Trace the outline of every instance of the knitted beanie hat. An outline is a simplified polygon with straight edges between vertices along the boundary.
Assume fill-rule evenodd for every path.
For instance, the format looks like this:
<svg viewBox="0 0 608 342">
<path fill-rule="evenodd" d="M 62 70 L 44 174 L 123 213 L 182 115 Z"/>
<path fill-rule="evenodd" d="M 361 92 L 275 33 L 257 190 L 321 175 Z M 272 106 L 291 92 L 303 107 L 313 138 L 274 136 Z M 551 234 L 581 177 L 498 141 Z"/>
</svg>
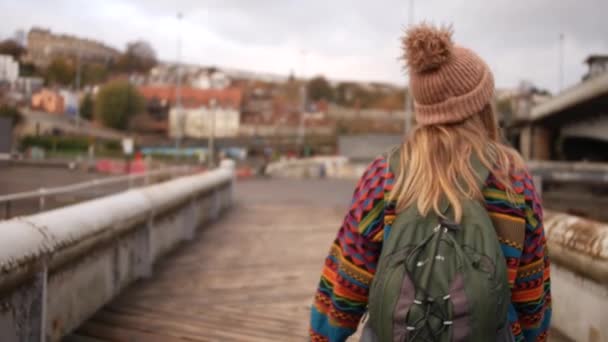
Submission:
<svg viewBox="0 0 608 342">
<path fill-rule="evenodd" d="M 419 125 L 427 125 L 453 123 L 460 122 L 471 116 L 480 112 L 491 100 L 494 93 L 494 83 L 493 76 L 489 68 L 481 58 L 471 50 L 453 44 L 451 27 L 436 27 L 426 24 L 421 24 L 408 29 L 402 40 L 404 55 L 410 78 L 410 90 L 413 97 L 416 120 Z"/>
</svg>

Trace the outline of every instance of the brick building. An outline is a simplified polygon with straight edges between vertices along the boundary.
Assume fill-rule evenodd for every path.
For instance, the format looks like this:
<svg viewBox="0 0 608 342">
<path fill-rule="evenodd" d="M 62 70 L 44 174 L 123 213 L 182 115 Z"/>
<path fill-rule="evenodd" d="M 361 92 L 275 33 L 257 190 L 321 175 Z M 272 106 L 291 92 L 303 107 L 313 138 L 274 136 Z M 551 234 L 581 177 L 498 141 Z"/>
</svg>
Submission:
<svg viewBox="0 0 608 342">
<path fill-rule="evenodd" d="M 54 34 L 48 29 L 34 28 L 30 30 L 27 37 L 27 44 L 28 52 L 23 61 L 31 62 L 40 67 L 46 67 L 55 58 L 60 57 L 75 58 L 79 57 L 86 61 L 102 63 L 109 63 L 116 60 L 120 54 L 118 50 L 97 41 L 64 34 Z"/>
</svg>

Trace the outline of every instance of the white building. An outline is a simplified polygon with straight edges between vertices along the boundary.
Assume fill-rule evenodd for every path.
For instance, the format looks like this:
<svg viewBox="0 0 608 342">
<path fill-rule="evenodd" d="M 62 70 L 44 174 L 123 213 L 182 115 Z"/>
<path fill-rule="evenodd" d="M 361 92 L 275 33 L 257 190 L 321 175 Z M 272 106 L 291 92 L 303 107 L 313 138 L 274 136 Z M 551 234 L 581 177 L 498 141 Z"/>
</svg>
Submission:
<svg viewBox="0 0 608 342">
<path fill-rule="evenodd" d="M 43 88 L 44 84 L 44 80 L 40 77 L 19 77 L 13 84 L 13 89 L 23 94 L 28 98 L 34 93 L 38 91 Z"/>
<path fill-rule="evenodd" d="M 238 135 L 240 122 L 240 113 L 238 109 L 227 107 L 219 107 L 213 108 L 206 106 L 197 108 L 184 108 L 179 111 L 182 115 L 178 115 L 178 111 L 175 107 L 171 109 L 169 115 L 169 135 L 172 137 L 180 136 L 186 138 L 193 138 L 197 139 L 210 137 L 212 134 L 216 137 L 234 137 Z"/>
<path fill-rule="evenodd" d="M 229 87 L 231 83 L 230 78 L 224 73 L 218 70 L 214 71 L 205 71 L 200 73 L 192 78 L 191 85 L 192 87 L 202 89 L 224 89 Z"/>
<path fill-rule="evenodd" d="M 6 82 L 12 84 L 18 79 L 19 75 L 19 64 L 12 56 L 8 55 L 0 55 L 0 82 Z"/>
<path fill-rule="evenodd" d="M 75 93 L 68 90 L 60 90 L 59 93 L 63 99 L 64 107 L 64 113 L 70 116 L 74 117 L 77 115 L 78 111 L 79 103 L 79 99 L 78 94 Z"/>
</svg>

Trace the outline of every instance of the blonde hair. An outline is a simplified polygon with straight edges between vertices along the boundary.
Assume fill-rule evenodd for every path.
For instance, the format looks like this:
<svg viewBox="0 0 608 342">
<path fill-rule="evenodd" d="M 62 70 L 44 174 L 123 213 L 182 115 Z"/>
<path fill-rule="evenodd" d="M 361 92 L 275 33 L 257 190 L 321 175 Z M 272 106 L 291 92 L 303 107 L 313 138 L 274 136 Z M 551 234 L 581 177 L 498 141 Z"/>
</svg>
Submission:
<svg viewBox="0 0 608 342">
<path fill-rule="evenodd" d="M 457 222 L 461 222 L 463 209 L 461 201 L 465 198 L 483 200 L 482 190 L 478 185 L 478 178 L 471 164 L 471 157 L 473 152 L 482 164 L 505 186 L 509 200 L 513 202 L 515 193 L 510 178 L 510 173 L 514 170 L 521 170 L 525 166 L 522 158 L 515 150 L 501 143 L 499 130 L 492 106 L 488 105 L 481 112 L 455 124 L 430 125 L 417 127 L 404 142 L 401 151 L 400 170 L 393 189 L 390 194 L 390 201 L 396 201 L 398 213 L 415 204 L 421 215 L 425 216 L 432 210 L 438 215 L 443 217 L 440 207 L 440 203 L 444 197 L 450 204 L 454 213 L 453 219 Z"/>
</svg>

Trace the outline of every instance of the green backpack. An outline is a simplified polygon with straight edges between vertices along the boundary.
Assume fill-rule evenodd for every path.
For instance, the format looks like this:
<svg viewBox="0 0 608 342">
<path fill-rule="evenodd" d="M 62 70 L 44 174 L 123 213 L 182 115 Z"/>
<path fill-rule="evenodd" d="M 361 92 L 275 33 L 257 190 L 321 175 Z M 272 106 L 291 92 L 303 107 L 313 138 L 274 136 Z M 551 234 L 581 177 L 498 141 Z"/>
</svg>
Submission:
<svg viewBox="0 0 608 342">
<path fill-rule="evenodd" d="M 362 335 L 362 341 L 397 342 L 410 341 L 431 341 L 435 342 L 460 341 L 486 342 L 491 341 L 514 341 L 507 319 L 507 314 L 510 298 L 506 264 L 493 224 L 484 206 L 476 200 L 464 200 L 463 205 L 463 220 L 458 224 L 442 219 L 433 212 L 422 218 L 414 206 L 397 215 L 391 227 L 390 233 L 384 242 L 376 273 L 370 289 L 368 308 L 368 319 Z M 482 187 L 489 171 L 474 157 L 472 163 Z M 399 153 L 392 153 L 389 164 L 394 174 L 398 174 L 393 167 L 398 165 Z M 453 217 L 453 212 L 445 200 L 441 208 L 444 217 Z"/>
</svg>

